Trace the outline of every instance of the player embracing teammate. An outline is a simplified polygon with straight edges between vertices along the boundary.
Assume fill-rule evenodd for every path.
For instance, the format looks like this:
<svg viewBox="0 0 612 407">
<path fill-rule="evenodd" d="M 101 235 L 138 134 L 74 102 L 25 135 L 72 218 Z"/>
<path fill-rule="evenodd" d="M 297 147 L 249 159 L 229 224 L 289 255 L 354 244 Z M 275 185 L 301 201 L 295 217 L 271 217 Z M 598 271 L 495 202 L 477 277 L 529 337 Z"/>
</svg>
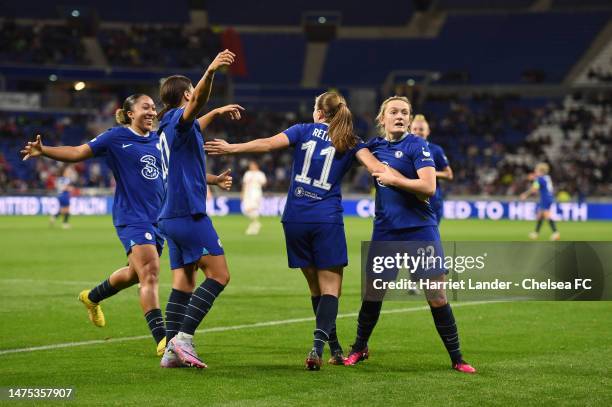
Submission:
<svg viewBox="0 0 612 407">
<path fill-rule="evenodd" d="M 400 178 L 395 171 L 388 171 L 380 175 L 376 184 L 376 206 L 372 242 L 432 242 L 439 252 L 435 255 L 443 257 L 436 217 L 428 199 L 435 194 L 436 186 L 435 162 L 425 140 L 408 132 L 410 126 L 411 104 L 407 98 L 395 96 L 383 101 L 376 119 L 380 135 L 369 142 L 368 147 L 379 160 L 386 163 L 404 176 Z M 448 352 L 454 369 L 465 373 L 475 373 L 475 369 L 463 360 L 459 342 L 459 336 L 453 313 L 444 289 L 425 289 L 425 296 L 430 307 L 435 326 Z M 383 299 L 371 300 L 365 298 L 359 312 L 356 338 L 345 364 L 353 365 L 369 357 L 368 341 L 379 318 Z M 431 281 L 445 281 L 445 269 L 428 271 L 427 279 Z"/>
</svg>

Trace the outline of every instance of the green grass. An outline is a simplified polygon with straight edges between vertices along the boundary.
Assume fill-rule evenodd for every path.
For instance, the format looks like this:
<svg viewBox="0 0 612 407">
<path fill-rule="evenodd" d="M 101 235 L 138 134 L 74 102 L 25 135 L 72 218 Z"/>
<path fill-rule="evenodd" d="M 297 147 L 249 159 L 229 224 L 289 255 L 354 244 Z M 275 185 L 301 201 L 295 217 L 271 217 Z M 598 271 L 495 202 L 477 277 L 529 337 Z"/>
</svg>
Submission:
<svg viewBox="0 0 612 407">
<path fill-rule="evenodd" d="M 320 372 L 304 372 L 302 362 L 311 344 L 313 321 L 198 333 L 195 340 L 199 351 L 208 364 L 209 370 L 181 369 L 161 370 L 151 338 L 58 349 L 0 355 L 0 387 L 75 387 L 76 397 L 66 405 L 310 405 L 321 402 L 342 405 L 558 405 L 611 405 L 612 323 L 612 302 L 515 302 L 457 306 L 454 311 L 459 325 L 464 355 L 480 372 L 472 377 L 452 371 L 434 327 L 424 301 L 386 303 L 384 309 L 416 309 L 383 315 L 371 340 L 372 356 L 366 363 L 350 368 L 327 366 Z M 73 217 L 73 230 L 49 229 L 46 217 L 0 217 L 0 350 L 71 342 L 139 336 L 149 334 L 139 308 L 136 288 L 128 289 L 103 303 L 108 325 L 100 330 L 92 326 L 76 296 L 79 291 L 100 281 L 126 261 L 108 217 Z M 265 219 L 261 236 L 245 236 L 246 219 L 234 216 L 213 219 L 225 247 L 233 280 L 202 325 L 205 329 L 311 317 L 309 293 L 300 272 L 287 269 L 282 229 L 277 219 Z M 442 235 L 445 240 L 525 240 L 533 222 L 477 221 L 443 221 Z M 371 220 L 350 218 L 346 222 L 351 264 L 346 271 L 339 314 L 355 313 L 359 307 L 359 242 L 370 238 Z M 611 223 L 560 223 L 563 240 L 612 240 Z M 338 319 L 338 333 L 346 349 L 355 335 L 355 316 Z M 163 254 L 160 297 L 164 303 L 171 287 L 167 256 Z"/>
</svg>

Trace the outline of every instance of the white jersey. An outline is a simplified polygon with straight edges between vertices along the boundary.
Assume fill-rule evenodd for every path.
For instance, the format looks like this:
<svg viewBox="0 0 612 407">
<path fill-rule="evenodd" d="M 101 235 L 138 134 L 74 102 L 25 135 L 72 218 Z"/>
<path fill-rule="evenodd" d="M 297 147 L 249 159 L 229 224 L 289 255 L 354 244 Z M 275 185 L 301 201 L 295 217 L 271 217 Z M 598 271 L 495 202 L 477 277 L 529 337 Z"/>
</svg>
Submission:
<svg viewBox="0 0 612 407">
<path fill-rule="evenodd" d="M 262 187 L 266 184 L 266 178 L 265 174 L 261 171 L 253 171 L 249 170 L 244 174 L 243 179 L 243 200 L 251 202 L 261 200 L 263 193 Z"/>
<path fill-rule="evenodd" d="M 61 176 L 63 177 L 58 177 L 56 180 L 56 185 L 57 193 L 60 194 L 68 190 L 69 186 L 70 186 L 71 182 L 70 178 Z"/>
</svg>

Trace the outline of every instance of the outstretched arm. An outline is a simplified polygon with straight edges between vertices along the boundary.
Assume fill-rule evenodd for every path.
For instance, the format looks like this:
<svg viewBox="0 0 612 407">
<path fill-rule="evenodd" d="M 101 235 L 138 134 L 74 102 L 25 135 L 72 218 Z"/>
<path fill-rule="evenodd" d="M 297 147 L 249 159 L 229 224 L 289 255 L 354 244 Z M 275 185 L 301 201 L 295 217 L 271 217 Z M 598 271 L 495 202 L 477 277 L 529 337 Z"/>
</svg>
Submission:
<svg viewBox="0 0 612 407">
<path fill-rule="evenodd" d="M 191 122 L 196 119 L 197 116 L 207 102 L 209 98 L 212 87 L 213 78 L 216 71 L 223 66 L 229 66 L 234 62 L 235 54 L 226 49 L 217 55 L 217 56 L 209 66 L 203 76 L 197 84 L 189 101 L 186 106 L 182 116 L 182 122 Z"/>
<path fill-rule="evenodd" d="M 288 147 L 290 144 L 288 136 L 284 133 L 280 133 L 271 137 L 258 139 L 244 143 L 231 144 L 224 140 L 216 139 L 205 143 L 205 150 L 211 155 L 241 154 L 242 153 L 264 153 Z"/>
<path fill-rule="evenodd" d="M 241 120 L 241 111 L 246 110 L 241 106 L 236 104 L 232 104 L 217 108 L 212 110 L 202 117 L 198 118 L 198 122 L 200 127 L 202 131 L 216 118 L 220 116 L 224 115 L 232 120 Z"/>
<path fill-rule="evenodd" d="M 93 153 L 89 145 L 85 144 L 78 146 L 64 146 L 54 147 L 44 146 L 40 135 L 37 135 L 36 140 L 28 143 L 20 153 L 24 155 L 23 160 L 43 156 L 59 161 L 66 162 L 79 162 L 92 157 Z"/>
</svg>

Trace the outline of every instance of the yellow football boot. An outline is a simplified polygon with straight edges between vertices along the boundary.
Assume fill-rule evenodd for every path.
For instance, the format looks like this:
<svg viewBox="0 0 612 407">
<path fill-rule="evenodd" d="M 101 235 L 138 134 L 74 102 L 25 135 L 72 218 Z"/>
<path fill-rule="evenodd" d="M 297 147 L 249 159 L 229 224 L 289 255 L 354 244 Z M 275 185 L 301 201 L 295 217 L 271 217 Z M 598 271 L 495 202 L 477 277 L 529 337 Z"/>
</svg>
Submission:
<svg viewBox="0 0 612 407">
<path fill-rule="evenodd" d="M 88 295 L 91 290 L 84 290 L 79 294 L 78 298 L 84 305 L 86 307 L 90 321 L 97 327 L 101 327 L 105 326 L 105 318 L 102 310 L 100 305 L 89 300 Z"/>
</svg>

